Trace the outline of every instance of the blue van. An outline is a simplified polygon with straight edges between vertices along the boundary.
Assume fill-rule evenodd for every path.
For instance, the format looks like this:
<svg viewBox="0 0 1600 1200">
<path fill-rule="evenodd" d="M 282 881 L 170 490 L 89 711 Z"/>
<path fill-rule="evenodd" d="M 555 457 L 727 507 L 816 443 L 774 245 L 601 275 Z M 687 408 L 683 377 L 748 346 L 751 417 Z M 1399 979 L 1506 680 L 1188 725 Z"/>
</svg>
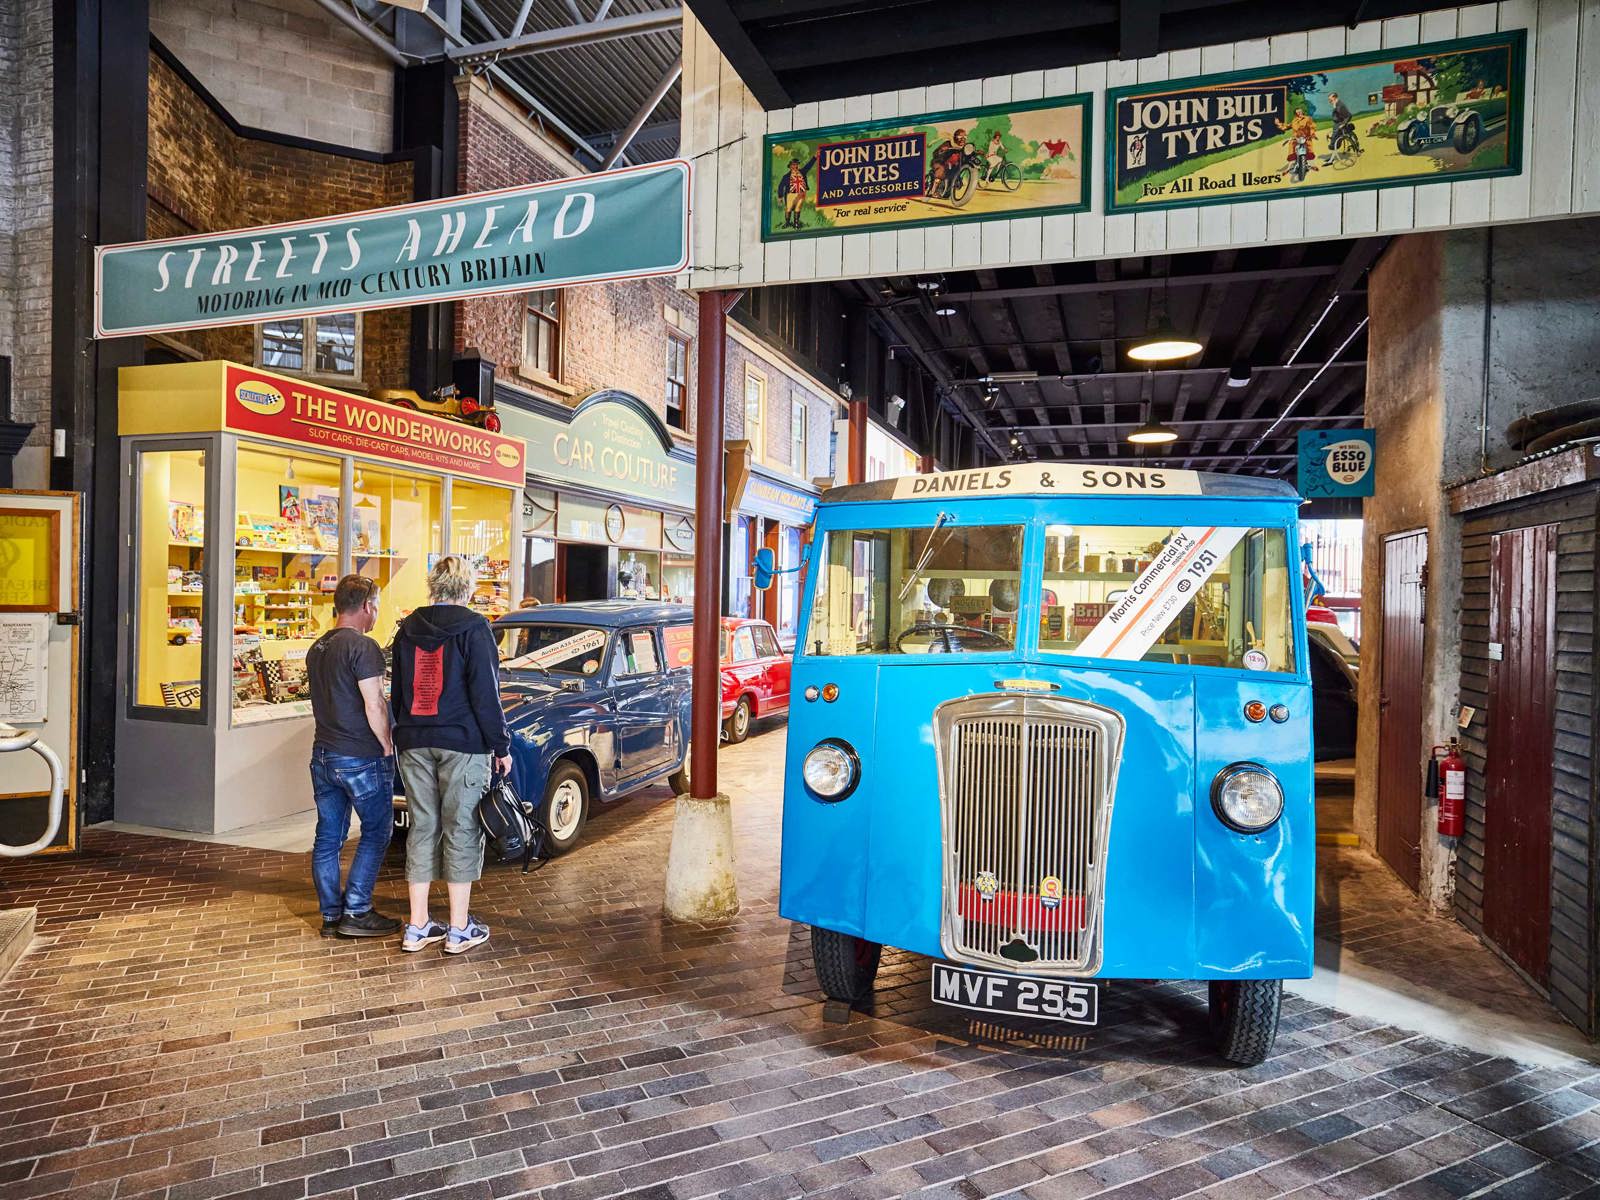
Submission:
<svg viewBox="0 0 1600 1200">
<path fill-rule="evenodd" d="M 932 1000 L 977 1012 L 1019 1014 L 1093 1025 L 1100 979 L 1207 979 L 1212 1027 L 1221 1056 L 1242 1065 L 1262 1061 L 1275 1039 L 1283 979 L 1308 977 L 1312 968 L 1315 851 L 1311 693 L 1297 557 L 1297 494 L 1280 481 L 1173 470 L 1032 463 L 834 487 L 819 502 L 795 655 L 783 822 L 780 915 L 810 925 L 817 978 L 828 997 L 852 1002 L 870 989 L 884 944 L 932 957 Z"/>
</svg>

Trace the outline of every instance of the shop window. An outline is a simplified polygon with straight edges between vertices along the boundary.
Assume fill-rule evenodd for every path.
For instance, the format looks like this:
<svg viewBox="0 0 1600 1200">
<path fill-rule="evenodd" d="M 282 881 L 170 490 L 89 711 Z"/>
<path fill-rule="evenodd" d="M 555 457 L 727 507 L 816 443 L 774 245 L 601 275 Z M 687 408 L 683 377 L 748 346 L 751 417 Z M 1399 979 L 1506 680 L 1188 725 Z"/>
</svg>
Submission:
<svg viewBox="0 0 1600 1200">
<path fill-rule="evenodd" d="M 450 552 L 468 560 L 476 574 L 476 585 L 470 606 L 490 619 L 505 613 L 510 608 L 511 558 L 511 493 L 502 488 L 457 479 L 452 485 Z"/>
<path fill-rule="evenodd" d="M 348 380 L 360 380 L 362 319 L 359 313 L 338 313 L 304 318 L 293 318 L 267 322 L 256 327 L 256 365 L 302 374 Z"/>
<path fill-rule="evenodd" d="M 688 557 L 668 554 L 663 556 L 662 567 L 662 601 L 681 604 L 692 604 L 694 599 L 694 560 Z"/>
<path fill-rule="evenodd" d="M 561 293 L 559 289 L 543 289 L 526 293 L 525 321 L 523 343 L 523 367 L 527 373 L 558 379 L 560 371 L 561 329 Z"/>
<path fill-rule="evenodd" d="M 556 543 L 546 538 L 528 536 L 525 540 L 524 580 L 523 592 L 524 600 L 531 599 L 544 603 L 550 603 L 558 599 L 556 588 Z"/>
<path fill-rule="evenodd" d="M 786 571 L 778 577 L 779 599 L 777 627 L 782 635 L 791 638 L 795 635 L 797 625 L 800 582 L 801 534 L 801 530 L 794 527 L 784 527 L 781 532 L 779 562 Z"/>
<path fill-rule="evenodd" d="M 670 427 L 687 431 L 690 427 L 688 421 L 687 393 L 689 341 L 674 334 L 669 334 L 667 348 L 667 362 L 665 392 L 666 414 L 667 423 Z"/>
<path fill-rule="evenodd" d="M 745 517 L 736 517 L 730 529 L 728 564 L 729 615 L 750 616 L 753 589 L 750 574 L 750 552 L 751 520 Z"/>
<path fill-rule="evenodd" d="M 237 456 L 234 544 L 232 690 L 235 725 L 304 712 L 309 699 L 305 665 L 306 650 L 333 623 L 332 594 L 338 580 L 342 462 L 336 459 L 274 448 L 240 445 Z"/>
<path fill-rule="evenodd" d="M 808 477 L 807 437 L 808 431 L 807 406 L 799 395 L 795 395 L 791 404 L 791 464 L 795 473 L 803 477 Z"/>
<path fill-rule="evenodd" d="M 767 381 L 765 375 L 747 365 L 745 377 L 745 410 L 744 437 L 750 441 L 752 455 L 758 461 L 765 461 L 765 443 L 763 434 L 766 405 Z"/>
<path fill-rule="evenodd" d="M 621 553 L 618 563 L 616 597 L 623 599 L 655 601 L 661 598 L 661 555 L 657 552 L 630 550 Z"/>
<path fill-rule="evenodd" d="M 134 472 L 138 495 L 134 518 L 133 611 L 134 704 L 169 711 L 195 721 L 203 720 L 206 700 L 203 666 L 203 572 L 209 547 L 206 529 L 207 459 L 201 449 L 151 449 L 138 452 Z"/>
<path fill-rule="evenodd" d="M 380 585 L 379 619 L 371 635 L 386 647 L 391 642 L 400 620 L 414 608 L 428 604 L 427 574 L 443 551 L 442 481 L 436 477 L 388 469 L 356 462 L 352 493 L 352 509 L 349 519 L 352 571 L 370 577 Z"/>
</svg>

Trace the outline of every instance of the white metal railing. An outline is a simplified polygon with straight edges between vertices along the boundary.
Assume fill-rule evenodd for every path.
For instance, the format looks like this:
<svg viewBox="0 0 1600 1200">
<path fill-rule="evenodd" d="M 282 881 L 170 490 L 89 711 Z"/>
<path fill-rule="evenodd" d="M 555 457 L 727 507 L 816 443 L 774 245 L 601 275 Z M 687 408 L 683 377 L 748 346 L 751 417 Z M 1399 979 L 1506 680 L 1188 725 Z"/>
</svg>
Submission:
<svg viewBox="0 0 1600 1200">
<path fill-rule="evenodd" d="M 0 842 L 0 857 L 20 857 L 33 854 L 49 846 L 59 831 L 63 809 L 64 777 L 62 765 L 56 753 L 46 744 L 40 741 L 38 731 L 22 730 L 0 723 L 0 754 L 31 749 L 45 760 L 50 772 L 51 782 L 46 831 L 39 839 L 25 846 L 14 846 Z"/>
</svg>

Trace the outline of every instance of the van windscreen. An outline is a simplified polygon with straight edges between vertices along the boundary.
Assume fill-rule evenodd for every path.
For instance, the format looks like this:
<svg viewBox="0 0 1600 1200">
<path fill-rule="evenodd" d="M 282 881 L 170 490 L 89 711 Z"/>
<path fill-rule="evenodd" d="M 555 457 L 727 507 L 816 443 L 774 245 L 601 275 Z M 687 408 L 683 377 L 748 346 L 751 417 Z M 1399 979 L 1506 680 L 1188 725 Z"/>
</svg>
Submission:
<svg viewBox="0 0 1600 1200">
<path fill-rule="evenodd" d="M 862 529 L 829 533 L 823 548 L 806 649 L 813 655 L 993 653 L 1010 651 L 1015 646 L 1021 587 L 1023 529 L 1021 525 L 964 526 L 953 522 L 917 529 Z"/>
</svg>

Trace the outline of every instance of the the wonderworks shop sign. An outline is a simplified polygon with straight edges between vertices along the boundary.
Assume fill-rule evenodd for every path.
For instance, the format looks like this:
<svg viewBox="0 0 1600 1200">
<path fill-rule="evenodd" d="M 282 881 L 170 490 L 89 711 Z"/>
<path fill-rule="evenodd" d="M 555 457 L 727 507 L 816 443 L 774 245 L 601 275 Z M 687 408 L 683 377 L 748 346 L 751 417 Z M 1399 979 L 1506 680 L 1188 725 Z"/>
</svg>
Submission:
<svg viewBox="0 0 1600 1200">
<path fill-rule="evenodd" d="M 592 175 L 358 213 L 207 235 L 96 247 L 95 331 L 100 338 L 251 323 L 280 318 L 391 307 L 616 279 L 678 273 L 688 263 L 689 163 L 677 160 Z"/>
</svg>

